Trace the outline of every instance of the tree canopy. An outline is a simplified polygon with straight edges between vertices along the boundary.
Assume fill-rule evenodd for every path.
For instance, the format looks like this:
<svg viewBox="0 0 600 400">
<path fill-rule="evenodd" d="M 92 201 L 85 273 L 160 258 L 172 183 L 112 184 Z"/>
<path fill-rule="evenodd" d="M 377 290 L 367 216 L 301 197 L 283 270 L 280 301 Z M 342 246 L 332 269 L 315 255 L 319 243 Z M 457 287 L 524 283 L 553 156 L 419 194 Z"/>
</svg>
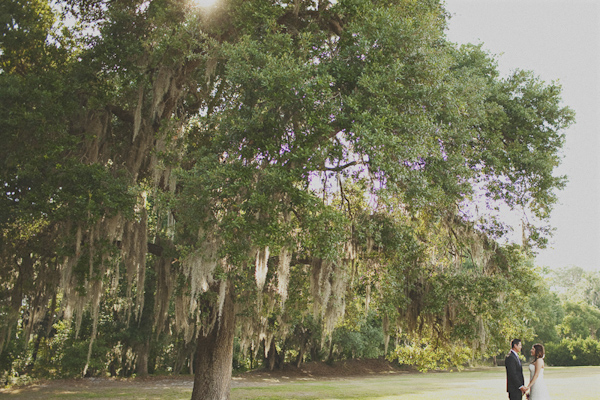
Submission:
<svg viewBox="0 0 600 400">
<path fill-rule="evenodd" d="M 560 85 L 541 82 L 532 72 L 518 71 L 507 77 L 499 76 L 494 59 L 479 46 L 456 46 L 445 38 L 447 14 L 440 1 L 225 1 L 206 9 L 190 1 L 70 0 L 53 2 L 12 0 L 0 6 L 0 119 L 2 123 L 1 173 L 4 187 L 1 199 L 1 349 L 20 320 L 28 325 L 27 338 L 43 322 L 75 319 L 78 332 L 88 305 L 92 318 L 92 338 L 96 337 L 101 304 L 110 297 L 126 322 L 135 320 L 150 333 L 171 329 L 182 334 L 185 342 L 197 342 L 196 369 L 208 368 L 214 375 L 196 376 L 194 395 L 211 392 L 216 399 L 228 391 L 228 378 L 215 378 L 230 369 L 235 326 L 241 327 L 241 346 L 257 352 L 261 341 L 266 349 L 309 317 L 322 322 L 324 341 L 344 313 L 349 293 L 363 293 L 365 308 L 375 307 L 383 318 L 386 338 L 402 328 L 404 343 L 426 340 L 438 346 L 456 341 L 481 351 L 522 328 L 506 307 L 530 288 L 523 255 L 546 241 L 546 221 L 566 178 L 555 176 L 566 127 L 573 121 L 573 111 L 561 105 Z M 506 228 L 483 209 L 500 204 L 524 213 L 524 247 L 499 245 Z M 137 341 L 138 365 L 148 358 L 151 334 Z M 216 350 L 223 365 L 205 364 L 211 342 Z M 88 364 L 94 347 L 89 341 Z"/>
</svg>

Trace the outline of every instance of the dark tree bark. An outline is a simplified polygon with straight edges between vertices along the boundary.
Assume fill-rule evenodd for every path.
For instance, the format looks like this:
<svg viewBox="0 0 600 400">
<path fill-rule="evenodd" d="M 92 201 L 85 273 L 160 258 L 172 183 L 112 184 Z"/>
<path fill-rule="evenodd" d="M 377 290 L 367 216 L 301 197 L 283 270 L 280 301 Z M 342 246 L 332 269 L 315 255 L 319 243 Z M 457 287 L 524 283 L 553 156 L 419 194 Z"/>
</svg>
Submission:
<svg viewBox="0 0 600 400">
<path fill-rule="evenodd" d="M 273 371 L 275 367 L 278 356 L 278 354 L 276 346 L 274 338 L 271 342 L 267 358 L 266 359 L 270 371 Z"/>
<path fill-rule="evenodd" d="M 135 365 L 136 374 L 143 377 L 149 375 L 150 363 L 150 356 L 152 345 L 151 338 L 155 337 L 153 330 L 153 324 L 155 300 L 154 294 L 156 291 L 156 266 L 150 266 L 146 268 L 144 300 L 144 306 L 138 324 L 138 331 L 141 337 L 137 336 L 134 340 L 133 346 L 136 356 L 136 367 Z"/>
<path fill-rule="evenodd" d="M 306 348 L 304 344 L 303 343 L 300 347 L 300 349 L 298 355 L 296 359 L 296 367 L 299 369 L 302 364 Z"/>
<path fill-rule="evenodd" d="M 276 368 L 278 369 L 282 369 L 284 365 L 285 353 L 285 348 L 282 348 L 280 352 L 277 349 L 275 339 L 273 339 L 270 344 L 269 351 L 267 356 L 264 360 L 264 365 L 268 365 L 269 370 L 272 371 Z"/>
<path fill-rule="evenodd" d="M 139 343 L 136 347 L 137 360 L 136 365 L 136 375 L 143 377 L 148 376 L 149 372 L 148 371 L 149 358 L 150 350 L 150 338 L 148 337 L 143 343 Z"/>
<path fill-rule="evenodd" d="M 233 344 L 235 329 L 234 289 L 230 283 L 226 293 L 222 313 L 211 331 L 204 335 L 200 333 L 198 340 L 196 354 L 194 360 L 194 385 L 191 400 L 228 400 L 230 395 L 233 351 Z"/>
</svg>

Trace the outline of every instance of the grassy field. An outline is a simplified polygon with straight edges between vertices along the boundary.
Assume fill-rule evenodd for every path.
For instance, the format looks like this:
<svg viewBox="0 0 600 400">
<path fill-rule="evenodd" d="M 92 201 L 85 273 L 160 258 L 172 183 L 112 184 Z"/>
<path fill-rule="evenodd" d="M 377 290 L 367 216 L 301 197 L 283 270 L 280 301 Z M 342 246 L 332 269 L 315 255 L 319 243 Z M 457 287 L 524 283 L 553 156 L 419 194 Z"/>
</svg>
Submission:
<svg viewBox="0 0 600 400">
<path fill-rule="evenodd" d="M 234 389 L 232 393 L 232 400 L 250 400 L 311 399 L 331 400 L 335 399 L 384 400 L 400 399 L 405 400 L 458 400 L 507 399 L 505 388 L 505 373 L 503 368 L 478 371 L 447 373 L 407 374 L 327 381 L 308 381 L 258 387 L 242 387 Z M 547 384 L 553 399 L 596 400 L 600 398 L 600 367 L 580 367 L 576 368 L 549 368 L 545 373 Z"/>
<path fill-rule="evenodd" d="M 230 400 L 281 400 L 285 399 L 320 400 L 352 399 L 361 400 L 390 400 L 394 399 L 411 400 L 477 400 L 506 399 L 504 369 L 500 367 L 482 370 L 445 373 L 399 373 L 372 376 L 321 380 L 317 378 L 292 379 L 283 377 L 255 379 L 235 378 Z M 192 383 L 191 379 L 164 379 L 125 381 L 90 380 L 78 381 L 62 381 L 16 389 L 0 391 L 0 399 L 139 399 L 184 400 L 190 398 Z M 597 400 L 600 396 L 600 367 L 549 367 L 545 373 L 548 386 L 553 399 Z"/>
</svg>

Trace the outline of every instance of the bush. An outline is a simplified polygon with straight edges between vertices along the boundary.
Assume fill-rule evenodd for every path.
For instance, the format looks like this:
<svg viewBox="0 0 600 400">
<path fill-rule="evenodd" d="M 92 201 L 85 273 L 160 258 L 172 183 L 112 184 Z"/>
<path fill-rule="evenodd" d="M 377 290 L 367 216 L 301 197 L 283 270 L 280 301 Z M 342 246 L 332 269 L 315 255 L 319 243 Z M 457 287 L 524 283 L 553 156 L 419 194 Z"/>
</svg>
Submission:
<svg viewBox="0 0 600 400">
<path fill-rule="evenodd" d="M 63 355 L 60 361 L 60 368 L 61 376 L 66 377 L 75 377 L 80 376 L 86 364 L 89 345 L 89 339 L 85 340 L 73 340 L 69 339 L 66 343 Z M 94 341 L 92 348 L 92 353 L 88 367 L 87 376 L 94 376 L 101 375 L 105 371 L 108 363 L 107 356 L 110 349 L 102 339 L 99 338 Z"/>
<path fill-rule="evenodd" d="M 384 337 L 381 320 L 374 314 L 370 314 L 366 319 L 360 322 L 358 326 L 354 328 L 346 326 L 336 328 L 333 333 L 333 344 L 339 359 L 369 358 L 367 359 L 377 358 L 384 355 Z"/>
<path fill-rule="evenodd" d="M 545 360 L 549 365 L 560 366 L 583 366 L 600 365 L 600 342 L 589 337 L 585 339 L 564 339 L 559 343 L 550 343 L 546 344 L 546 355 Z"/>
<path fill-rule="evenodd" d="M 414 366 L 421 372 L 425 372 L 429 370 L 445 370 L 453 368 L 460 370 L 470 361 L 472 355 L 470 349 L 461 345 L 457 345 L 433 346 L 428 339 L 421 339 L 409 344 L 403 345 L 399 345 L 388 358 L 390 361 L 397 360 L 399 364 Z"/>
</svg>

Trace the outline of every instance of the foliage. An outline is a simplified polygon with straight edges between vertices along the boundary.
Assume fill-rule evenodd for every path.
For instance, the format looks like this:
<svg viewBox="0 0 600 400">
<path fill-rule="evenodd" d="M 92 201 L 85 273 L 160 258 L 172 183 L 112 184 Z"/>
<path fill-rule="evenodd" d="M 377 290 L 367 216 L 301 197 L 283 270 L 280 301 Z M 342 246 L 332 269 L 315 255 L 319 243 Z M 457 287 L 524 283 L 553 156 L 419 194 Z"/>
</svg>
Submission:
<svg viewBox="0 0 600 400">
<path fill-rule="evenodd" d="M 454 47 L 444 36 L 447 15 L 440 2 L 343 0 L 338 2 L 228 1 L 208 11 L 185 1 L 14 1 L 1 5 L 0 118 L 3 122 L 0 173 L 4 187 L 0 202 L 1 241 L 0 246 L 0 351 L 6 366 L 31 356 L 32 363 L 55 365 L 59 374 L 70 375 L 83 364 L 82 374 L 146 374 L 173 362 L 172 371 L 181 371 L 194 355 L 194 344 L 219 327 L 227 294 L 235 298 L 241 354 L 284 357 L 292 349 L 300 361 L 320 358 L 328 341 L 329 357 L 379 355 L 381 335 L 375 327 L 381 322 L 384 340 L 409 340 L 421 366 L 463 364 L 466 346 L 479 354 L 495 351 L 512 336 L 531 337 L 530 309 L 515 317 L 510 304 L 526 304 L 536 275 L 526 261 L 530 248 L 546 243 L 546 220 L 565 179 L 553 174 L 573 111 L 561 105 L 559 85 L 545 83 L 524 70 L 500 79 L 494 59 L 478 46 Z M 471 214 L 481 194 L 491 208 L 503 203 L 522 212 L 526 221 L 524 247 L 497 244 L 503 232 L 487 213 Z M 47 356 L 54 347 L 63 353 L 57 359 Z M 422 349 L 434 349 L 429 359 Z M 358 318 L 360 306 L 368 317 Z"/>
<path fill-rule="evenodd" d="M 558 294 L 551 290 L 547 278 L 547 274 L 540 274 L 536 283 L 536 290 L 529 298 L 529 307 L 535 312 L 529 322 L 529 324 L 535 332 L 535 336 L 533 340 L 536 343 L 547 343 L 552 342 L 556 343 L 560 342 L 560 338 L 558 326 L 563 320 L 565 316 L 565 312 L 563 304 L 560 300 Z"/>
<path fill-rule="evenodd" d="M 548 343 L 545 345 L 546 355 L 545 359 L 549 365 L 560 366 L 569 366 L 600 365 L 600 342 L 590 337 L 587 338 L 563 339 L 558 343 Z"/>
<path fill-rule="evenodd" d="M 600 337 L 600 309 L 585 303 L 574 303 L 568 302 L 564 305 L 565 311 L 565 316 L 558 328 L 560 330 L 562 337 L 569 339 L 574 339 L 578 338 L 585 339 L 589 337 L 596 340 Z"/>
<path fill-rule="evenodd" d="M 364 358 L 371 359 L 378 358 L 383 355 L 384 347 L 383 349 L 384 338 L 381 320 L 372 312 L 359 322 L 358 326 L 353 326 L 343 325 L 335 329 L 332 335 L 332 346 L 334 346 L 334 354 L 337 355 L 336 359 L 345 359 Z"/>
<path fill-rule="evenodd" d="M 573 266 L 553 271 L 549 275 L 550 282 L 552 289 L 558 293 L 563 301 L 576 302 L 584 302 L 595 307 L 600 308 L 600 272 L 596 271 L 586 271 L 578 267 Z"/>
<path fill-rule="evenodd" d="M 399 364 L 415 366 L 419 371 L 424 372 L 433 369 L 440 369 L 447 370 L 453 368 L 460 370 L 469 362 L 472 356 L 470 349 L 459 345 L 451 347 L 437 347 L 425 338 L 405 346 L 397 346 L 393 354 L 393 358 L 398 360 Z"/>
<path fill-rule="evenodd" d="M 530 298 L 530 306 L 535 312 L 534 316 L 528 323 L 535 332 L 534 342 L 542 342 L 546 347 L 547 361 L 552 365 L 598 365 L 597 352 L 600 310 L 596 307 L 594 284 L 598 273 L 584 271 L 576 266 L 554 271 L 546 271 L 538 277 L 536 291 Z"/>
</svg>

